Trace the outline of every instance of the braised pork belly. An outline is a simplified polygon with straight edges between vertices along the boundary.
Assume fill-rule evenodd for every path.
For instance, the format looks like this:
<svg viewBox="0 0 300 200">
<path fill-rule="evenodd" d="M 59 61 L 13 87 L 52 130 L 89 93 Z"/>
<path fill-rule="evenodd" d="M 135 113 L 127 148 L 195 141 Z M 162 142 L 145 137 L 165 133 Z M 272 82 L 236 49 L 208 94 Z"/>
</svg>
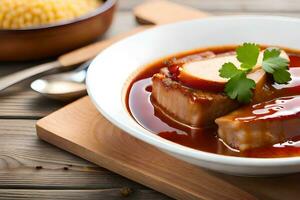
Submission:
<svg viewBox="0 0 300 200">
<path fill-rule="evenodd" d="M 211 126 L 216 118 L 224 115 L 230 112 L 239 107 L 239 104 L 235 101 L 228 98 L 225 94 L 221 93 L 213 92 L 209 91 L 197 90 L 187 87 L 178 82 L 173 80 L 169 77 L 162 73 L 158 73 L 153 76 L 152 81 L 152 97 L 151 95 L 152 102 L 156 109 L 163 113 L 172 120 L 194 127 L 198 127 Z"/>
<path fill-rule="evenodd" d="M 161 69 L 159 73 L 154 74 L 152 80 L 152 102 L 156 109 L 163 113 L 172 120 L 195 128 L 210 126 L 214 124 L 214 120 L 219 117 L 227 114 L 239 107 L 239 103 L 236 101 L 229 98 L 223 92 L 225 83 L 223 79 L 216 80 L 215 74 L 219 69 L 207 70 L 208 75 L 201 74 L 200 70 L 201 77 L 206 77 L 206 80 L 194 80 L 199 77 L 194 69 L 195 74 L 193 75 L 194 79 L 189 75 L 186 74 L 182 76 L 190 76 L 188 79 L 190 84 L 191 85 L 183 83 L 181 79 L 176 76 L 176 67 L 181 66 L 178 63 L 186 65 L 192 65 L 192 68 L 195 68 L 195 62 L 199 69 L 204 68 L 205 65 L 209 65 L 208 68 L 213 68 L 225 62 L 234 60 L 235 55 L 231 53 L 222 54 L 217 56 L 213 55 L 209 52 L 203 52 L 201 57 L 193 57 L 198 59 L 190 59 L 185 63 L 178 62 L 172 63 L 167 67 Z M 261 101 L 261 94 L 266 92 L 264 86 L 266 83 L 266 75 L 264 71 L 260 69 L 258 69 L 249 74 L 249 77 L 253 77 L 255 79 L 257 86 L 254 93 L 254 102 L 258 102 Z"/>
<path fill-rule="evenodd" d="M 289 52 L 276 48 L 260 49 L 258 45 L 247 43 L 236 48 L 232 47 L 220 48 L 209 48 L 205 51 L 197 51 L 168 58 L 153 64 L 133 82 L 128 98 L 128 107 L 134 118 L 147 129 L 170 141 L 196 149 L 213 153 L 225 155 L 247 157 L 279 157 L 300 156 L 300 56 L 298 51 Z M 260 50 L 255 52 L 255 59 L 253 59 L 253 51 L 256 47 Z M 249 55 L 244 50 L 250 51 Z"/>
<path fill-rule="evenodd" d="M 268 145 L 278 143 L 282 143 L 300 134 L 300 96 L 292 96 L 290 97 L 283 97 L 261 103 L 243 107 L 227 115 L 216 119 L 216 123 L 218 126 L 218 136 L 227 144 L 236 149 L 245 150 Z"/>
</svg>

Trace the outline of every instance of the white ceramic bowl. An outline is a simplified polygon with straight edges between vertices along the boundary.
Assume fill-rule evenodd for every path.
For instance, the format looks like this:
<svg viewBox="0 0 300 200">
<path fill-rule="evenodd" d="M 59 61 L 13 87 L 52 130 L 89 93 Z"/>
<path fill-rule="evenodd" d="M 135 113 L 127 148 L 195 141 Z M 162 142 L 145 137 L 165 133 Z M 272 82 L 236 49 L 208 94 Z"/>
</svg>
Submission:
<svg viewBox="0 0 300 200">
<path fill-rule="evenodd" d="M 261 175 L 269 175 L 300 172 L 300 157 L 282 158 L 271 158 L 267 159 L 257 158 L 247 158 L 224 156 L 200 151 L 177 144 L 164 139 L 146 130 L 141 126 L 130 116 L 125 107 L 124 91 L 124 86 L 131 74 L 139 68 L 149 63 L 171 54 L 203 47 L 221 45 L 240 44 L 244 42 L 254 42 L 262 44 L 276 45 L 293 48 L 300 49 L 300 19 L 283 17 L 265 16 L 232 16 L 228 17 L 214 17 L 171 24 L 157 27 L 138 34 L 123 40 L 111 46 L 98 55 L 92 63 L 88 71 L 87 82 L 88 92 L 94 103 L 100 112 L 109 120 L 117 126 L 133 136 L 162 150 L 178 158 L 199 166 L 209 169 L 231 174 L 256 176 Z"/>
</svg>

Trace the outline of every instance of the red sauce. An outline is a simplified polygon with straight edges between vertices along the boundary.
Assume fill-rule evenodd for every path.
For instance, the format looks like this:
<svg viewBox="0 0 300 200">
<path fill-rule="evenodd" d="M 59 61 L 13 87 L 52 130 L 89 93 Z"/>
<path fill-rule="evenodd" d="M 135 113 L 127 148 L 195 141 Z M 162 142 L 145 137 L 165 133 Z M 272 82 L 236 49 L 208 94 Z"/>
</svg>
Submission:
<svg viewBox="0 0 300 200">
<path fill-rule="evenodd" d="M 294 67 L 300 67 L 300 62 L 299 55 L 295 54 L 290 54 L 289 56 L 291 65 L 289 66 Z"/>
<path fill-rule="evenodd" d="M 251 157 L 271 158 L 272 157 L 283 157 L 300 156 L 300 133 L 284 143 L 249 150 L 241 152 L 229 147 L 220 140 L 217 136 L 217 127 L 212 127 L 208 129 L 188 129 L 172 122 L 155 111 L 150 99 L 151 91 L 151 78 L 153 74 L 158 72 L 160 68 L 168 66 L 168 61 L 175 58 L 168 58 L 167 61 L 160 61 L 149 66 L 135 78 L 127 94 L 127 103 L 128 109 L 136 121 L 144 127 L 152 132 L 168 140 L 185 146 L 207 152 L 230 156 Z M 291 60 L 290 64 L 293 81 L 288 84 L 283 86 L 274 84 L 269 86 L 276 92 L 280 92 L 284 96 L 300 94 L 300 55 L 291 54 L 290 59 Z M 212 50 L 216 53 L 221 53 L 233 50 L 233 48 L 221 49 Z M 182 58 L 196 54 L 199 54 L 199 51 L 191 53 L 179 55 L 177 58 Z M 296 104 L 300 105 L 297 98 L 296 102 L 292 107 L 299 111 Z M 293 68 L 294 67 L 299 67 L 299 69 Z"/>
<path fill-rule="evenodd" d="M 236 117 L 235 120 L 245 122 L 249 122 L 261 120 L 265 121 L 266 119 L 267 121 L 274 120 L 285 120 L 297 118 L 300 118 L 300 96 L 291 96 L 287 97 L 283 97 L 275 99 L 270 101 L 257 104 L 250 106 L 246 106 L 243 110 L 243 114 Z"/>
<path fill-rule="evenodd" d="M 291 94 L 300 94 L 300 63 L 299 64 L 299 68 L 297 64 L 295 68 L 292 61 L 290 65 L 294 67 L 290 67 L 289 71 L 291 74 L 291 76 L 292 80 L 287 84 L 276 84 L 276 83 L 271 86 L 274 87 L 279 92 Z M 295 61 L 296 64 L 298 60 L 297 61 L 295 58 L 292 60 Z M 292 56 L 294 57 L 296 56 Z M 299 61 L 300 62 L 300 58 Z"/>
</svg>

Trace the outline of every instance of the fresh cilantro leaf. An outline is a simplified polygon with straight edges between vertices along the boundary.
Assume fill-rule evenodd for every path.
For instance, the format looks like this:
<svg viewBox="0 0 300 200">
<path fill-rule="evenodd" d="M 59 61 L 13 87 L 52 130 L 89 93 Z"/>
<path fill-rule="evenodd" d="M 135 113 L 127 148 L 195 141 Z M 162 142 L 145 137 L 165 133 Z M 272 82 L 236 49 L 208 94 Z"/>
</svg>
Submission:
<svg viewBox="0 0 300 200">
<path fill-rule="evenodd" d="M 222 66 L 222 67 L 219 71 L 219 73 L 220 77 L 227 78 L 231 78 L 241 71 L 241 70 L 238 69 L 233 63 L 229 62 L 228 63 L 224 63 Z"/>
<path fill-rule="evenodd" d="M 270 57 L 270 58 L 263 60 L 262 64 L 262 68 L 267 72 L 272 74 L 275 71 L 279 69 L 287 69 L 289 62 L 287 59 L 280 57 Z"/>
<path fill-rule="evenodd" d="M 291 76 L 288 70 L 289 61 L 287 59 L 280 57 L 279 58 L 281 51 L 280 49 L 266 49 L 264 53 L 264 56 L 262 64 L 262 68 L 268 73 L 272 74 L 273 76 L 274 81 L 279 84 L 283 84 L 288 82 L 291 80 Z"/>
<path fill-rule="evenodd" d="M 238 74 L 236 75 L 229 80 L 226 84 L 225 89 L 226 94 L 232 99 L 236 99 L 238 95 L 238 93 L 236 89 L 237 86 L 240 79 L 240 75 Z"/>
<path fill-rule="evenodd" d="M 232 99 L 237 99 L 239 102 L 244 103 L 248 103 L 250 102 L 253 95 L 252 88 L 253 90 L 256 86 L 256 84 L 253 80 L 246 77 L 246 72 L 240 72 L 231 78 L 227 83 L 225 87 L 225 91 L 228 96 Z"/>
<path fill-rule="evenodd" d="M 228 96 L 232 99 L 237 99 L 239 102 L 246 103 L 250 102 L 253 95 L 252 89 L 254 89 L 256 85 L 254 81 L 246 76 L 248 72 L 252 70 L 252 68 L 256 65 L 260 50 L 259 46 L 255 44 L 248 43 L 244 43 L 244 44 L 236 49 L 237 58 L 241 63 L 240 69 L 236 67 L 233 63 L 227 63 L 223 64 L 221 69 L 219 71 L 221 77 L 229 79 L 225 87 L 225 91 Z"/>
<path fill-rule="evenodd" d="M 280 53 L 281 53 L 280 49 L 276 48 L 267 48 L 264 52 L 263 60 L 266 60 L 270 58 L 279 57 Z"/>
<path fill-rule="evenodd" d="M 279 70 L 275 70 L 273 74 L 273 77 L 276 83 L 283 84 L 288 83 L 291 79 L 291 74 L 285 69 L 277 69 Z"/>
<path fill-rule="evenodd" d="M 236 99 L 240 102 L 244 103 L 248 103 L 251 101 L 253 94 L 253 89 L 255 89 L 256 85 L 255 81 L 251 79 L 247 78 L 247 74 L 252 71 L 252 68 L 256 65 L 259 56 L 260 48 L 257 44 L 251 43 L 245 43 L 236 49 L 237 58 L 241 64 L 241 66 L 236 66 L 231 62 L 223 64 L 219 72 L 220 77 L 229 79 L 225 86 L 225 93 L 232 99 Z M 287 83 L 291 80 L 291 76 L 288 70 L 289 61 L 287 59 L 280 57 L 281 50 L 277 48 L 269 48 L 264 51 L 262 66 L 263 70 L 273 75 L 273 78 L 276 83 L 281 84 Z"/>
<path fill-rule="evenodd" d="M 251 43 L 245 43 L 241 46 L 240 46 L 236 49 L 237 57 L 237 58 L 241 64 L 241 68 L 248 70 L 252 69 L 255 65 L 256 65 L 260 50 L 259 46 L 257 44 Z"/>
</svg>

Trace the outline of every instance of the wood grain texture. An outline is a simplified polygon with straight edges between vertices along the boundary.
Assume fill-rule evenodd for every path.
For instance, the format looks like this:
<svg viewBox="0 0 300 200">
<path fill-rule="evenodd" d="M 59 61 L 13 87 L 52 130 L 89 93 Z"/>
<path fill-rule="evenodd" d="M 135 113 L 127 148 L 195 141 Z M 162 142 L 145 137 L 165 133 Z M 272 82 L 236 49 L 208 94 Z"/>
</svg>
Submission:
<svg viewBox="0 0 300 200">
<path fill-rule="evenodd" d="M 114 43 L 120 40 L 143 31 L 144 31 L 150 27 L 144 26 L 140 26 L 133 29 L 128 32 L 122 33 L 116 36 L 111 37 L 111 38 L 100 41 L 97 42 L 78 49 L 71 52 L 63 55 L 58 58 L 58 61 L 64 66 L 68 66 L 84 62 L 85 61 L 92 59 L 103 50 Z"/>
<path fill-rule="evenodd" d="M 9 89 L 0 95 L 0 118 L 11 119 L 15 118 L 24 119 L 37 119 L 47 115 L 56 110 L 67 103 L 47 99 L 32 91 L 27 88 L 18 87 L 14 87 Z"/>
<path fill-rule="evenodd" d="M 0 120 L 0 179 L 0 188 L 39 189 L 44 189 L 48 188 L 55 189 L 102 189 L 123 187 L 138 188 L 146 188 L 140 185 L 89 162 L 79 158 L 67 152 L 57 148 L 53 148 L 53 146 L 41 140 L 36 136 L 35 129 L 36 120 Z M 36 169 L 40 166 L 43 169 Z"/>
<path fill-rule="evenodd" d="M 120 199 L 133 200 L 139 199 L 148 200 L 152 200 L 156 199 L 165 200 L 170 200 L 168 197 L 153 191 L 144 189 L 132 189 L 122 188 L 111 188 L 113 189 L 91 190 L 33 190 L 28 190 L 0 189 L 0 200 L 16 200 L 14 199 L 23 200 L 54 200 L 52 199 L 59 200 L 81 200 L 85 199 L 94 200 L 122 200 Z"/>
<path fill-rule="evenodd" d="M 149 1 L 140 5 L 136 6 L 133 11 L 134 14 L 139 22 L 149 24 L 153 24 L 157 25 L 169 23 L 185 20 L 203 18 L 209 16 L 209 14 L 190 7 L 184 6 L 174 3 L 170 1 L 162 0 L 155 0 L 153 1 Z"/>
</svg>

